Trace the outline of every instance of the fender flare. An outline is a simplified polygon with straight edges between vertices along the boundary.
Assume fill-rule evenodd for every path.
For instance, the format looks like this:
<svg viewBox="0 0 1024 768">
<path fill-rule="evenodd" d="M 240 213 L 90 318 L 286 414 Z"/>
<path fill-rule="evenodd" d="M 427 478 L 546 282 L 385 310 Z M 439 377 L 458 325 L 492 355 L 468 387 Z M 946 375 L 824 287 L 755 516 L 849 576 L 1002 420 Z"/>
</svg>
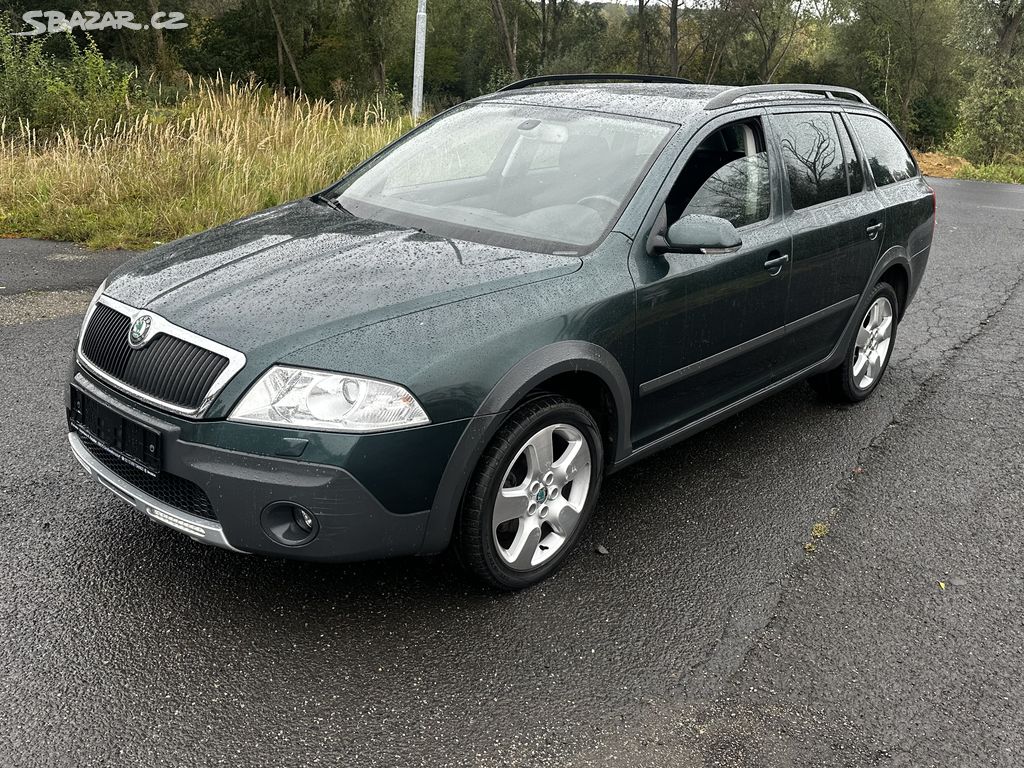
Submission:
<svg viewBox="0 0 1024 768">
<path fill-rule="evenodd" d="M 906 274 L 907 279 L 908 297 L 910 288 L 913 284 L 914 271 L 911 260 L 904 247 L 900 245 L 893 245 L 879 259 L 872 272 L 866 288 L 870 289 L 878 282 L 882 274 L 894 265 L 902 266 Z M 907 310 L 905 306 L 900 308 L 901 314 Z"/>
<path fill-rule="evenodd" d="M 616 441 L 611 462 L 618 461 L 631 452 L 630 431 L 632 399 L 628 381 L 617 359 L 603 347 L 586 341 L 560 341 L 545 346 L 529 354 L 513 366 L 499 381 L 485 398 L 468 424 L 450 457 L 443 473 L 433 500 L 421 549 L 424 554 L 440 552 L 448 545 L 462 497 L 473 470 L 487 446 L 502 424 L 507 413 L 528 393 L 545 380 L 562 373 L 585 372 L 598 376 L 610 391 L 616 410 Z"/>
<path fill-rule="evenodd" d="M 913 268 L 905 250 L 902 246 L 894 245 L 885 252 L 876 263 L 855 308 L 851 314 L 848 323 L 828 358 L 816 367 L 819 370 L 827 370 L 841 364 L 851 341 L 867 309 L 873 287 L 878 283 L 883 273 L 895 265 L 899 265 L 906 271 L 908 282 L 908 303 L 911 296 L 910 290 L 913 285 Z M 900 307 L 901 315 L 906 312 L 906 307 Z"/>
<path fill-rule="evenodd" d="M 895 264 L 902 267 L 906 274 L 907 284 L 907 295 L 904 299 L 905 303 L 899 308 L 901 317 L 905 314 L 906 308 L 913 296 L 915 284 L 915 272 L 912 259 L 902 245 L 894 245 L 885 252 L 876 264 L 871 276 L 868 287 L 873 287 L 878 281 L 883 273 Z"/>
</svg>

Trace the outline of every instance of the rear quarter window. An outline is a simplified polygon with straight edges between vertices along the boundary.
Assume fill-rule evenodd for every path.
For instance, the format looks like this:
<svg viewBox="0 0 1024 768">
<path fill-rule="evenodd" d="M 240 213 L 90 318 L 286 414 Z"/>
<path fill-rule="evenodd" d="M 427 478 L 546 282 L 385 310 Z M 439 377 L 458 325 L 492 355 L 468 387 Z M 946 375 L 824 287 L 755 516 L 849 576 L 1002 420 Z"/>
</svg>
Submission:
<svg viewBox="0 0 1024 768">
<path fill-rule="evenodd" d="M 867 115 L 850 114 L 849 118 L 855 130 L 876 185 L 880 187 L 918 176 L 914 160 L 897 134 L 883 120 Z"/>
</svg>

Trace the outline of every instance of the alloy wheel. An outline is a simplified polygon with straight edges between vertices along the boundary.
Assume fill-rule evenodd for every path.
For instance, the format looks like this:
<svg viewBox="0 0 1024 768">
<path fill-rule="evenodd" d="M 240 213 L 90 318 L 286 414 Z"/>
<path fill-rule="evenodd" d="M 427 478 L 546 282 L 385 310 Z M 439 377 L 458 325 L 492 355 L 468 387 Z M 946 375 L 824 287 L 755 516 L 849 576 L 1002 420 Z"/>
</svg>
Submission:
<svg viewBox="0 0 1024 768">
<path fill-rule="evenodd" d="M 529 571 L 542 565 L 563 547 L 577 526 L 590 490 L 592 467 L 590 447 L 582 432 L 571 424 L 559 423 L 542 428 L 528 439 L 506 469 L 493 507 L 491 525 L 493 540 L 499 557 L 514 571 Z"/>
<path fill-rule="evenodd" d="M 867 389 L 875 383 L 881 374 L 890 351 L 893 326 L 893 307 L 888 298 L 881 296 L 872 303 L 863 320 L 857 334 L 852 372 L 854 384 L 861 390 Z"/>
</svg>

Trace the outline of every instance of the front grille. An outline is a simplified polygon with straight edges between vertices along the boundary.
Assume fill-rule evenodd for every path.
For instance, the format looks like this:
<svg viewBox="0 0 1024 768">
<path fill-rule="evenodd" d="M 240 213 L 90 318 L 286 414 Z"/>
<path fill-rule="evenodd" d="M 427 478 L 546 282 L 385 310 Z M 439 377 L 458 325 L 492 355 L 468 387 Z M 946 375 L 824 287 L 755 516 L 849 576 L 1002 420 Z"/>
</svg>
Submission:
<svg viewBox="0 0 1024 768">
<path fill-rule="evenodd" d="M 136 488 L 178 510 L 211 520 L 216 520 L 209 498 L 201 488 L 192 482 L 166 472 L 162 472 L 154 478 L 109 453 L 86 437 L 82 435 L 82 442 L 90 453 L 108 469 Z"/>
<path fill-rule="evenodd" d="M 158 333 L 142 348 L 134 349 L 127 343 L 132 318 L 105 304 L 97 304 L 82 338 L 82 352 L 89 362 L 113 378 L 155 399 L 182 408 L 198 410 L 216 380 L 227 367 L 230 361 L 222 355 L 165 333 Z"/>
</svg>

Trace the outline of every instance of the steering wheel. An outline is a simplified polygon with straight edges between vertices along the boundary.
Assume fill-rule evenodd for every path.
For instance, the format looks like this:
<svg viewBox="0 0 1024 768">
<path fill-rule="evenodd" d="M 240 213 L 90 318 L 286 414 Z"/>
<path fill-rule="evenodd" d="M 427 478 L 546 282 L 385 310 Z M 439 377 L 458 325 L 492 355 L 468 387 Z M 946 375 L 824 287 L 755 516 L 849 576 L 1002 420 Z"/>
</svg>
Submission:
<svg viewBox="0 0 1024 768">
<path fill-rule="evenodd" d="M 620 202 L 606 195 L 592 195 L 579 199 L 576 204 L 589 207 L 601 214 L 605 214 L 612 215 L 619 208 Z"/>
</svg>

